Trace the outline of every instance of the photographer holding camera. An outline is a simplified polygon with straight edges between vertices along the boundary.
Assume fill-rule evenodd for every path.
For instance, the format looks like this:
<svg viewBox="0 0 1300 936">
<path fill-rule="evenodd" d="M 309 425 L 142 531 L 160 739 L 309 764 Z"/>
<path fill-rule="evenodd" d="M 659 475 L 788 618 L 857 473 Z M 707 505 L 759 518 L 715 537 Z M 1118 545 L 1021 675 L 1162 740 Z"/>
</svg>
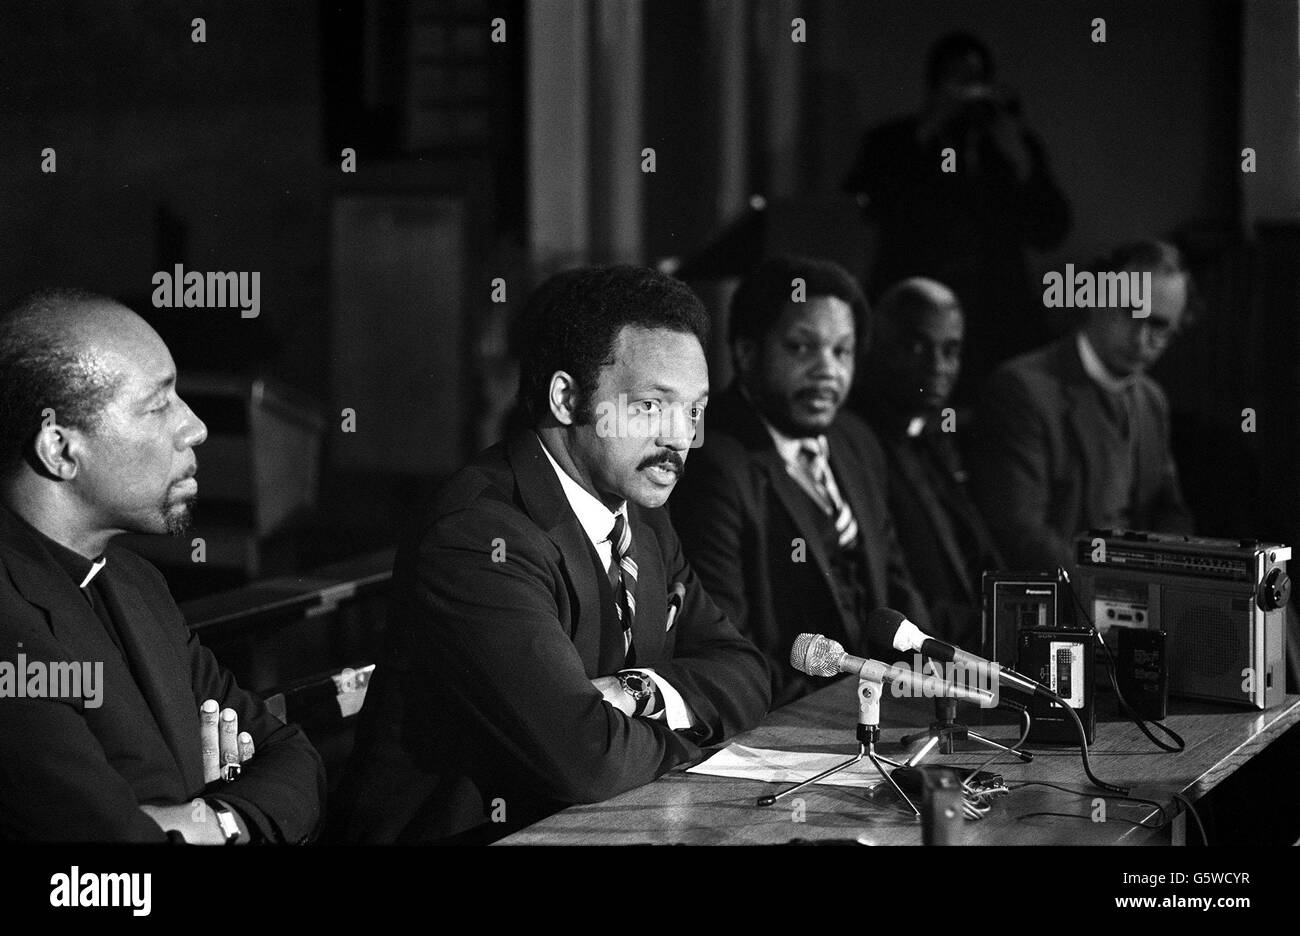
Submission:
<svg viewBox="0 0 1300 936">
<path fill-rule="evenodd" d="M 866 134 L 843 189 L 856 195 L 868 222 L 879 226 L 876 259 L 866 279 L 873 295 L 887 285 L 915 275 L 943 281 L 955 291 L 967 313 L 967 343 L 963 376 L 955 397 L 969 403 L 972 391 L 999 362 L 1044 343 L 1048 337 L 1037 297 L 1028 280 L 1023 248 L 1049 249 L 1061 243 L 1070 227 L 1069 204 L 1049 173 L 1043 147 L 1023 122 L 1017 97 L 994 82 L 994 64 L 988 48 L 976 37 L 956 32 L 934 43 L 927 66 L 927 99 L 921 113 L 874 127 Z"/>
</svg>

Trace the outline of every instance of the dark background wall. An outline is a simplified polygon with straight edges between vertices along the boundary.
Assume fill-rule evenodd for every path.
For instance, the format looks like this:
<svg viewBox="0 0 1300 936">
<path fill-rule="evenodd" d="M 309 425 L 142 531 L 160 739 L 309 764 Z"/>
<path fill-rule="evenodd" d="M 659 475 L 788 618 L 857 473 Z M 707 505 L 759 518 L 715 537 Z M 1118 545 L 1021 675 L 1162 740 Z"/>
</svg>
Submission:
<svg viewBox="0 0 1300 936">
<path fill-rule="evenodd" d="M 183 261 L 189 269 L 261 271 L 261 312 L 258 320 L 240 320 L 238 311 L 178 310 L 160 318 L 181 367 L 231 368 L 262 367 L 313 394 L 325 394 L 327 214 L 322 126 L 321 54 L 317 8 L 311 3 L 197 4 L 186 5 L 115 1 L 100 3 L 13 3 L 0 10 L 0 30 L 6 38 L 0 62 L 0 176 L 6 183 L 0 253 L 6 295 L 49 284 L 78 284 L 120 296 L 148 312 L 152 273 Z M 58 173 L 40 173 L 40 153 L 47 146 L 56 150 Z M 190 20 L 207 18 L 207 43 L 191 43 Z"/>
<path fill-rule="evenodd" d="M 999 0 L 807 0 L 631 2 L 639 31 L 635 82 L 611 49 L 609 6 L 589 0 L 425 0 L 163 4 L 159 2 L 38 3 L 22 0 L 0 6 L 0 180 L 0 292 L 10 296 L 46 284 L 75 284 L 118 295 L 148 316 L 169 340 L 182 371 L 271 377 L 311 398 L 325 421 L 320 498 L 309 541 L 341 552 L 390 538 L 422 488 L 494 437 L 514 380 L 506 339 L 509 317 L 546 269 L 536 245 L 538 185 L 585 184 L 594 209 L 586 243 L 569 260 L 689 258 L 744 213 L 755 193 L 783 211 L 779 234 L 764 245 L 844 257 L 861 273 L 871 240 L 839 186 L 864 128 L 920 106 L 926 48 L 946 30 L 968 28 L 991 45 L 1002 81 L 1016 90 L 1074 210 L 1074 228 L 1058 250 L 1031 258 L 1036 270 L 1094 256 L 1119 240 L 1177 231 L 1193 254 L 1211 316 L 1171 351 L 1159 370 L 1184 428 L 1186 471 L 1206 509 L 1227 503 L 1207 532 L 1263 530 L 1278 516 L 1265 502 L 1279 497 L 1297 519 L 1293 438 L 1263 444 L 1237 428 L 1244 405 L 1293 424 L 1295 286 L 1284 274 L 1295 240 L 1285 222 L 1261 251 L 1254 217 L 1296 218 L 1286 182 L 1256 191 L 1239 167 L 1241 145 L 1294 146 L 1296 88 L 1266 80 L 1296 75 L 1295 36 L 1279 41 L 1258 13 L 1288 9 L 1286 2 L 1070 0 L 1040 4 Z M 529 149 L 549 105 L 569 108 L 578 92 L 563 76 L 539 87 L 530 66 L 560 51 L 530 40 L 539 17 L 573 30 L 590 81 L 614 71 L 636 92 L 644 124 L 626 138 L 610 138 L 621 102 L 608 93 L 583 98 L 584 138 L 556 135 L 551 152 Z M 261 271 L 261 317 L 243 321 L 234 310 L 151 310 L 151 274 L 178 261 L 189 269 Z M 415 234 L 409 278 L 391 253 L 401 238 L 370 239 L 339 229 L 339 203 L 360 197 L 404 204 L 425 223 L 439 198 L 458 205 L 446 255 Z M 545 171 L 576 154 L 639 153 L 643 145 L 657 148 L 658 172 L 634 178 L 641 246 L 629 257 L 603 241 L 616 226 L 599 209 L 627 174 Z M 720 319 L 728 289 L 725 280 L 697 284 Z M 377 377 L 342 387 L 353 356 Z M 340 433 L 341 407 L 360 409 L 358 434 Z M 483 40 L 494 16 L 507 20 L 507 44 Z M 807 20 L 807 44 L 789 45 L 791 17 Z M 359 172 L 342 174 L 339 149 L 357 148 Z M 509 280 L 509 302 L 490 302 L 491 279 Z M 469 136 L 439 139 L 436 130 L 462 119 Z M 40 173 L 42 148 L 57 150 L 58 173 Z M 206 18 L 206 43 L 191 42 L 191 18 Z M 1107 43 L 1090 42 L 1093 18 L 1106 19 Z M 383 277 L 383 289 L 368 288 L 356 269 Z M 421 456 L 388 461 L 391 445 Z M 439 420 L 402 420 L 437 408 Z"/>
</svg>

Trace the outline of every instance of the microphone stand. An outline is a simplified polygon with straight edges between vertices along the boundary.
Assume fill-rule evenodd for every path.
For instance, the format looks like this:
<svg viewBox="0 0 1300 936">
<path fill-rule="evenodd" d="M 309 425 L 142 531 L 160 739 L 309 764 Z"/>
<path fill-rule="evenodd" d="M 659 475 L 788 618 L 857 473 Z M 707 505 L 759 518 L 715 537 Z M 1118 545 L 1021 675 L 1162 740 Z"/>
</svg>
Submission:
<svg viewBox="0 0 1300 936">
<path fill-rule="evenodd" d="M 970 730 L 968 726 L 956 720 L 956 699 L 936 696 L 935 701 L 936 718 L 927 731 L 904 736 L 900 742 L 906 747 L 923 738 L 927 738 L 925 745 L 906 761 L 906 766 L 915 767 L 938 746 L 941 754 L 955 754 L 955 742 L 970 739 L 989 748 L 1013 755 L 1026 764 L 1033 761 L 1032 754 L 1016 750 Z"/>
<path fill-rule="evenodd" d="M 857 763 L 865 757 L 869 759 L 880 775 L 909 807 L 917 819 L 922 814 L 881 764 L 887 764 L 896 768 L 905 765 L 875 752 L 875 746 L 880 737 L 879 717 L 880 699 L 883 692 L 882 682 L 860 678 L 858 690 L 859 702 L 859 721 L 856 732 L 859 748 L 857 755 L 818 774 L 778 794 L 759 797 L 756 801 L 757 806 L 770 806 L 779 799 L 835 774 Z"/>
</svg>

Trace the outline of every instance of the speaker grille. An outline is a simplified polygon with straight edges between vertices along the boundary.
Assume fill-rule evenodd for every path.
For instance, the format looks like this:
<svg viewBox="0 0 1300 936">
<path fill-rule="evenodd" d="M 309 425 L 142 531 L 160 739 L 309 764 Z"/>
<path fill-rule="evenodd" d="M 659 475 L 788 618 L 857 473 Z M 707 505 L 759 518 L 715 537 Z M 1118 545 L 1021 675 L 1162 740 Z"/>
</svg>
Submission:
<svg viewBox="0 0 1300 936">
<path fill-rule="evenodd" d="M 1169 634 L 1171 654 L 1171 689 L 1176 692 L 1241 698 L 1242 670 L 1251 665 L 1248 638 L 1250 609 L 1248 600 L 1222 594 L 1167 588 L 1163 593 L 1165 627 Z"/>
</svg>

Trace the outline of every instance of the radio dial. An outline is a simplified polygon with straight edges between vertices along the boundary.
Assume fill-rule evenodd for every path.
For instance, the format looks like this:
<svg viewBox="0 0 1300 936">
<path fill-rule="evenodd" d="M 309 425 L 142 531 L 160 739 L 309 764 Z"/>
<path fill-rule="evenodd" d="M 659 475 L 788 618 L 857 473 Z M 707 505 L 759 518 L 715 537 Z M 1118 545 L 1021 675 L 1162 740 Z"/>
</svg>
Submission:
<svg viewBox="0 0 1300 936">
<path fill-rule="evenodd" d="M 1289 598 L 1291 587 L 1290 579 L 1281 568 L 1273 568 L 1266 575 L 1259 588 L 1258 603 L 1263 611 L 1273 611 L 1285 606 Z"/>
</svg>

